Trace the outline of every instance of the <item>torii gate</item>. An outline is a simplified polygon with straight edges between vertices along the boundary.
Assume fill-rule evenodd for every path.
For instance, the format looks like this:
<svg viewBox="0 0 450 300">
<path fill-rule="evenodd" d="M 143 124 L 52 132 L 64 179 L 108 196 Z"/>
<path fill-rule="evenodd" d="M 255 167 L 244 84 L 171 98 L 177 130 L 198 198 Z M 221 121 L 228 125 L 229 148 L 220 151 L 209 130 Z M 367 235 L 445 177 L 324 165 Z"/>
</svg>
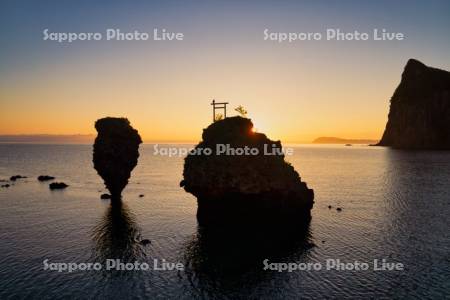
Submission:
<svg viewBox="0 0 450 300">
<path fill-rule="evenodd" d="M 224 111 L 224 118 L 226 118 L 226 104 L 227 106 L 228 102 L 215 102 L 214 98 L 211 104 L 213 107 L 213 122 L 217 121 L 216 120 L 216 109 L 223 109 Z"/>
</svg>

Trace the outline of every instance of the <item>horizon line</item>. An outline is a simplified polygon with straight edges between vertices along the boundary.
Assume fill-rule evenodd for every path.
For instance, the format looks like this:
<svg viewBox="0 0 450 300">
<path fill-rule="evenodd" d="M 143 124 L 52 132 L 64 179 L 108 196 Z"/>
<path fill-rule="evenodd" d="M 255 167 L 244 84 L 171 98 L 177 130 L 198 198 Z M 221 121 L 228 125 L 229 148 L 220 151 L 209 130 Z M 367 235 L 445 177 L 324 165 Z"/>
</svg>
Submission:
<svg viewBox="0 0 450 300">
<path fill-rule="evenodd" d="M 87 144 L 91 144 L 95 141 L 96 134 L 0 134 L 0 144 L 77 144 L 82 145 Z M 287 140 L 283 141 L 280 139 L 284 144 L 335 144 L 328 142 L 314 142 L 319 139 L 322 138 L 351 141 L 356 144 L 355 141 L 363 141 L 378 142 L 380 139 L 364 138 L 345 138 L 334 136 L 319 136 L 310 140 Z M 196 144 L 201 141 L 201 136 L 200 139 L 194 140 L 188 139 L 184 140 L 176 139 L 143 139 L 143 144 Z M 40 137 L 45 137 L 50 140 L 39 140 Z"/>
</svg>

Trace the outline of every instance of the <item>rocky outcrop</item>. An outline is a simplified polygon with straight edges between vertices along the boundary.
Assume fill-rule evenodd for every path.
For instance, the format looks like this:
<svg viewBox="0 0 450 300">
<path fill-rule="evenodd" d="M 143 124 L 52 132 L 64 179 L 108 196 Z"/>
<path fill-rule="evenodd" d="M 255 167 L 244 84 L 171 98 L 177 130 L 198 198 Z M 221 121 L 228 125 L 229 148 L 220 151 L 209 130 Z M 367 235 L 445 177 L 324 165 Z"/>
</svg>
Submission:
<svg viewBox="0 0 450 300">
<path fill-rule="evenodd" d="M 414 59 L 410 59 L 404 69 L 401 81 L 391 98 L 391 102 L 387 125 L 381 140 L 378 144 L 380 146 L 390 146 L 395 148 L 412 149 L 450 149 L 450 72 L 429 67 Z"/>
<path fill-rule="evenodd" d="M 111 195 L 109 194 L 104 193 L 99 197 L 104 200 L 109 199 L 111 199 Z"/>
<path fill-rule="evenodd" d="M 10 181 L 16 181 L 18 179 L 23 179 L 28 177 L 26 176 L 19 175 L 15 175 L 10 177 Z"/>
<path fill-rule="evenodd" d="M 60 189 L 64 189 L 68 187 L 68 185 L 66 183 L 62 182 L 54 182 L 50 184 L 49 185 L 50 190 Z"/>
<path fill-rule="evenodd" d="M 310 218 L 310 211 L 313 205 L 313 191 L 307 187 L 293 167 L 284 160 L 284 156 L 281 152 L 282 148 L 280 141 L 272 141 L 263 134 L 252 132 L 253 125 L 250 119 L 239 117 L 232 117 L 212 123 L 203 133 L 202 140 L 196 147 L 185 159 L 184 170 L 183 174 L 184 178 L 180 184 L 188 192 L 197 197 L 198 203 L 197 219 L 200 225 L 223 225 L 227 226 L 238 225 L 263 225 L 274 226 L 283 223 L 296 222 L 307 223 Z M 242 155 L 226 155 L 233 152 L 222 152 L 224 146 L 230 149 L 257 149 Z M 212 150 L 209 156 L 206 149 Z"/>
<path fill-rule="evenodd" d="M 38 181 L 47 181 L 54 180 L 55 178 L 55 177 L 47 175 L 41 175 L 37 177 Z"/>
<path fill-rule="evenodd" d="M 127 184 L 132 171 L 137 164 L 139 153 L 138 148 L 142 141 L 137 131 L 130 124 L 126 118 L 115 118 L 107 117 L 96 121 L 95 125 L 98 135 L 94 144 L 93 159 L 94 167 L 103 179 L 106 186 L 110 192 L 112 199 L 120 199 L 122 191 Z"/>
</svg>

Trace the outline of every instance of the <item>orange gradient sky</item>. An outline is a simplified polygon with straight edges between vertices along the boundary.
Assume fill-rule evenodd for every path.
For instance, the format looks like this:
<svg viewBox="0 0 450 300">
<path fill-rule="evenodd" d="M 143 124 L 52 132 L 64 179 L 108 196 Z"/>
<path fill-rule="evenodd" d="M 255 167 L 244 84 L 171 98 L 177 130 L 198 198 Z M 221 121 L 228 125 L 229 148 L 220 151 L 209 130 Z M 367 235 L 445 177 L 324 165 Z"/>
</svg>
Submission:
<svg viewBox="0 0 450 300">
<path fill-rule="evenodd" d="M 81 14 L 81 8 L 73 7 L 66 17 L 44 18 L 51 13 L 39 8 L 26 10 L 35 23 L 18 26 L 2 53 L 0 77 L 0 134 L 95 134 L 94 123 L 96 119 L 107 116 L 126 116 L 146 141 L 198 141 L 204 128 L 211 122 L 212 114 L 210 103 L 212 99 L 230 102 L 229 115 L 237 114 L 232 110 L 240 104 L 246 108 L 258 131 L 266 133 L 270 138 L 290 142 L 309 142 L 319 136 L 379 139 L 384 129 L 389 108 L 389 100 L 400 80 L 401 72 L 408 59 L 413 57 L 429 65 L 445 69 L 450 69 L 449 37 L 434 30 L 448 24 L 447 16 L 439 14 L 443 7 L 435 6 L 424 11 L 422 24 L 411 20 L 415 11 L 394 6 L 390 12 L 352 3 L 353 8 L 291 3 L 277 9 L 265 2 L 257 6 L 241 6 L 235 11 L 236 1 L 228 5 L 177 8 L 173 7 L 119 7 L 113 5 L 105 12 L 95 8 L 88 14 L 83 16 L 83 24 L 75 18 Z M 93 41 L 62 45 L 55 42 L 42 41 L 42 30 L 47 27 L 54 31 L 103 31 L 112 25 L 116 28 L 137 29 L 150 32 L 157 26 L 184 33 L 186 40 L 174 42 L 113 42 Z M 408 38 L 404 41 L 379 42 L 354 42 L 312 41 L 288 44 L 263 41 L 263 30 L 270 27 L 275 31 L 321 31 L 330 26 L 367 31 L 373 28 L 386 28 L 404 33 Z M 1 25 L 16 24 L 23 8 L 10 7 L 10 15 Z M 402 17 L 397 21 L 393 16 L 401 13 Z"/>
</svg>

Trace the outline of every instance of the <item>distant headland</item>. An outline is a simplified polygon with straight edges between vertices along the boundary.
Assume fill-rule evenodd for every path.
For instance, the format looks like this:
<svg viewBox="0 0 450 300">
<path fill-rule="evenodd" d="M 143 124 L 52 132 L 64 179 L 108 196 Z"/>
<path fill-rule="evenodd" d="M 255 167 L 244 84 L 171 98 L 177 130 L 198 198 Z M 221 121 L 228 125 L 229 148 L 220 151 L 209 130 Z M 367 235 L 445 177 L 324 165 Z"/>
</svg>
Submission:
<svg viewBox="0 0 450 300">
<path fill-rule="evenodd" d="M 378 142 L 378 140 L 364 139 L 348 139 L 336 137 L 320 137 L 315 139 L 311 142 L 314 144 L 373 144 Z"/>
</svg>

